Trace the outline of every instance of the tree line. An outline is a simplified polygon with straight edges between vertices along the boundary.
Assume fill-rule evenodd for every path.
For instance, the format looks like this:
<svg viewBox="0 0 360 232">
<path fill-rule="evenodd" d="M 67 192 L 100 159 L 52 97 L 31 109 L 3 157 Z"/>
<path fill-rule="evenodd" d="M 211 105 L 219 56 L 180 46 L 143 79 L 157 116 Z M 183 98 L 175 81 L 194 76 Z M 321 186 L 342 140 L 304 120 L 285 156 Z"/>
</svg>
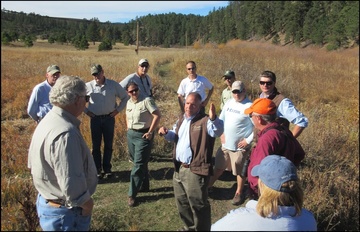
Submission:
<svg viewBox="0 0 360 232">
<path fill-rule="evenodd" d="M 154 15 L 150 14 L 130 20 L 128 23 L 120 23 L 100 22 L 97 18 L 83 19 L 58 18 L 29 13 L 10 11 L 2 8 L 1 15 L 1 34 L 2 44 L 8 44 L 13 41 L 23 41 L 26 46 L 32 46 L 32 42 L 38 38 L 48 40 L 49 43 L 71 44 L 80 49 L 87 49 L 90 43 L 101 42 L 98 50 L 111 50 L 113 45 L 118 42 L 128 45 L 136 45 L 137 35 L 137 24 L 139 24 L 138 37 L 140 46 L 158 46 L 165 47 L 188 46 L 196 42 L 207 43 L 225 43 L 231 39 L 249 40 L 270 39 L 275 44 L 280 44 L 280 36 L 284 35 L 284 44 L 292 43 L 298 45 L 302 43 L 322 46 L 326 44 L 328 50 L 343 48 L 359 44 L 359 1 L 229 1 L 227 7 L 214 8 L 206 17 L 192 14 L 187 15 L 172 13 Z"/>
</svg>

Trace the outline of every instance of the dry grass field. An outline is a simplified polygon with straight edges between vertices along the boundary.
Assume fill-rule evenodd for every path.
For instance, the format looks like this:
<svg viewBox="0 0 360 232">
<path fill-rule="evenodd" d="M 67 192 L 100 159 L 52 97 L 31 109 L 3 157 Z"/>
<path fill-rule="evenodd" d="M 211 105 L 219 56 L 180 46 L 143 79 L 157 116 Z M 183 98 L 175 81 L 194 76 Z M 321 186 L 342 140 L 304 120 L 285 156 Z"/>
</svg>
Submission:
<svg viewBox="0 0 360 232">
<path fill-rule="evenodd" d="M 149 72 L 154 84 L 154 96 L 163 116 L 160 125 L 172 126 L 179 112 L 176 91 L 181 80 L 186 76 L 185 66 L 186 60 L 194 60 L 197 64 L 197 73 L 209 78 L 216 87 L 211 100 L 219 110 L 221 92 L 225 87 L 221 77 L 226 69 L 234 69 L 238 79 L 244 82 L 250 97 L 254 99 L 259 89 L 257 76 L 264 70 L 274 71 L 278 77 L 277 88 L 292 100 L 298 109 L 308 117 L 309 125 L 298 139 L 307 154 L 299 170 L 305 193 L 305 207 L 313 212 L 318 223 L 318 230 L 329 231 L 344 230 L 348 231 L 359 230 L 359 48 L 330 52 L 314 47 L 300 48 L 288 46 L 276 46 L 265 43 L 234 41 L 219 45 L 209 44 L 203 45 L 196 43 L 192 48 L 140 48 L 138 56 L 134 51 L 135 47 L 127 47 L 116 44 L 111 52 L 97 52 L 97 45 L 91 45 L 87 51 L 78 51 L 71 45 L 51 45 L 44 41 L 37 41 L 32 48 L 25 48 L 21 43 L 1 47 L 1 230 L 39 230 L 34 205 L 37 192 L 33 187 L 27 165 L 27 152 L 35 125 L 28 116 L 26 110 L 29 97 L 34 86 L 44 80 L 47 66 L 54 64 L 59 65 L 63 74 L 80 76 L 84 81 L 93 80 L 89 70 L 91 63 L 99 63 L 103 66 L 106 76 L 119 82 L 129 74 L 135 72 L 138 60 L 145 57 L 149 60 L 151 66 Z M 117 117 L 114 144 L 113 165 L 116 172 L 115 178 L 111 181 L 100 183 L 94 196 L 95 206 L 91 229 L 95 231 L 112 230 L 124 231 L 131 230 L 175 230 L 182 226 L 178 216 L 172 193 L 171 175 L 172 163 L 168 162 L 170 145 L 156 136 L 153 151 L 154 162 L 150 163 L 152 193 L 139 196 L 146 202 L 132 209 L 127 208 L 126 201 L 130 165 L 127 159 L 125 112 L 121 112 Z M 229 202 L 230 198 L 225 197 L 211 200 L 213 222 L 224 216 L 229 210 L 234 208 Z M 91 142 L 88 116 L 81 115 L 81 130 L 90 148 Z M 216 182 L 214 186 L 223 189 L 230 189 L 236 181 L 223 179 Z"/>
</svg>

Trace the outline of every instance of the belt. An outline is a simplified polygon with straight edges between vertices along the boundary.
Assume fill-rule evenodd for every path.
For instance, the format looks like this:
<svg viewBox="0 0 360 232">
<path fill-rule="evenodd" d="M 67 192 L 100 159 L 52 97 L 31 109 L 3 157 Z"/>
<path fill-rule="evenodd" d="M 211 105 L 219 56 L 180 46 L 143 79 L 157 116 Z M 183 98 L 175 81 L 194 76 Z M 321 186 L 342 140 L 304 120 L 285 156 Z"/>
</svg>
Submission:
<svg viewBox="0 0 360 232">
<path fill-rule="evenodd" d="M 98 118 L 102 118 L 109 117 L 110 116 L 110 112 L 109 114 L 101 115 L 95 115 L 94 117 Z"/>
<path fill-rule="evenodd" d="M 147 129 L 130 129 L 137 132 L 146 133 L 149 131 L 149 128 L 145 128 Z"/>
<path fill-rule="evenodd" d="M 190 165 L 185 163 L 181 163 L 181 166 L 185 168 L 189 168 L 190 166 Z"/>
<path fill-rule="evenodd" d="M 60 199 L 50 200 L 46 199 L 48 200 L 46 200 L 49 205 L 54 207 L 59 208 L 62 206 L 65 206 L 65 200 Z"/>
</svg>

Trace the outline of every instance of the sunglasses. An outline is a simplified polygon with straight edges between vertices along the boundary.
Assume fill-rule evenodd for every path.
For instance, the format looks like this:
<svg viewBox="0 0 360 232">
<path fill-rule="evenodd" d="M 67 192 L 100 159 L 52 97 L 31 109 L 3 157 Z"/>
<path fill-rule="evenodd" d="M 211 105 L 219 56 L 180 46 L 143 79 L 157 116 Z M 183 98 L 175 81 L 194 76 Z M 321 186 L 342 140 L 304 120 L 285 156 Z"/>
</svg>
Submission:
<svg viewBox="0 0 360 232">
<path fill-rule="evenodd" d="M 128 93 L 132 93 L 133 94 L 139 91 L 139 89 L 137 87 L 136 89 L 130 90 L 129 89 Z"/>
<path fill-rule="evenodd" d="M 148 66 L 150 65 L 143 64 L 139 66 L 143 68 L 145 67 L 146 68 L 150 67 Z"/>
<path fill-rule="evenodd" d="M 89 102 L 90 98 L 90 96 L 88 95 L 84 95 L 86 96 L 81 96 L 79 97 L 84 97 L 86 102 Z"/>
<path fill-rule="evenodd" d="M 195 70 L 196 68 L 197 67 L 193 67 L 191 68 L 187 68 L 187 70 Z"/>
<path fill-rule="evenodd" d="M 269 86 L 273 84 L 273 82 L 271 81 L 267 82 L 263 81 L 258 82 L 261 84 L 259 85 L 268 85 Z"/>
<path fill-rule="evenodd" d="M 238 90 L 237 90 L 233 90 L 232 93 L 235 94 L 239 94 L 243 92 Z"/>
</svg>

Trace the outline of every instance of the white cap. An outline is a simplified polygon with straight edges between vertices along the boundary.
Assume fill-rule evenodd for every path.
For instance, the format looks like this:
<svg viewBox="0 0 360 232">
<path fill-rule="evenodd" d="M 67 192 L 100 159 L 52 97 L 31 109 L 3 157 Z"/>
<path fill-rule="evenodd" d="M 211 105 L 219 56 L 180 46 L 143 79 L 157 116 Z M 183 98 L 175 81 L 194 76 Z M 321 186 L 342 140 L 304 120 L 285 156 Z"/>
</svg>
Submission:
<svg viewBox="0 0 360 232">
<path fill-rule="evenodd" d="M 144 58 L 140 60 L 138 64 L 139 66 L 143 64 L 144 63 L 148 63 L 149 64 L 148 60 Z"/>
<path fill-rule="evenodd" d="M 232 91 L 235 90 L 240 90 L 238 91 L 242 92 L 244 88 L 244 84 L 240 81 L 235 81 L 232 85 Z"/>
</svg>

